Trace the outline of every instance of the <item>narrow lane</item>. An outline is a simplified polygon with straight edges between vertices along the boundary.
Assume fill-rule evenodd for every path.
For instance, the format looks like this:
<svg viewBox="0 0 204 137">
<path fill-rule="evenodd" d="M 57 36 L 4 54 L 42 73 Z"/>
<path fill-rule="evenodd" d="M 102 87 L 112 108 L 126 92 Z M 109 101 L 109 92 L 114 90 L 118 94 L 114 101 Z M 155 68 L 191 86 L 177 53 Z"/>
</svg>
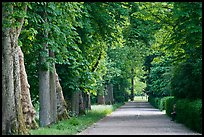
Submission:
<svg viewBox="0 0 204 137">
<path fill-rule="evenodd" d="M 160 110 L 154 108 L 147 102 L 127 102 L 126 104 L 122 106 L 112 113 L 85 130 L 78 134 L 79 135 L 202 135 L 187 128 L 183 125 L 182 124 L 171 121 L 171 120 L 172 119 L 165 115 L 165 113 L 160 111 Z"/>
</svg>

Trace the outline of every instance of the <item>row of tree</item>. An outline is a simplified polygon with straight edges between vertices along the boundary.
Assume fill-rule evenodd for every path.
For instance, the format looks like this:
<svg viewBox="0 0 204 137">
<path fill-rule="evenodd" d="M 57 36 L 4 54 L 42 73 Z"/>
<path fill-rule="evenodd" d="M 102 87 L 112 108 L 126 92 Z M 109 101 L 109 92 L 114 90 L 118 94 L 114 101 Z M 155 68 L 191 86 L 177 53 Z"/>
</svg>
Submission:
<svg viewBox="0 0 204 137">
<path fill-rule="evenodd" d="M 39 111 L 39 125 L 43 127 L 74 115 L 85 114 L 87 110 L 91 110 L 91 103 L 106 104 L 112 104 L 116 102 L 126 102 L 129 98 L 134 101 L 135 88 L 137 89 L 138 84 L 143 85 L 140 89 L 142 91 L 146 82 L 147 86 L 146 93 L 150 95 L 163 96 L 173 94 L 178 96 L 183 95 L 183 91 L 187 92 L 191 96 L 190 92 L 186 86 L 182 87 L 186 81 L 181 80 L 182 76 L 186 76 L 185 80 L 192 82 L 189 77 L 194 76 L 196 84 L 190 83 L 190 87 L 196 87 L 196 97 L 200 95 L 201 87 L 200 83 L 201 73 L 201 26 L 202 12 L 200 11 L 202 7 L 201 3 L 185 3 L 163 2 L 159 3 L 141 2 L 30 2 L 2 2 L 2 67 L 3 84 L 2 101 L 3 105 L 2 110 L 2 130 L 3 134 L 28 134 L 28 128 L 37 128 L 38 124 L 35 120 L 36 114 Z M 39 110 L 34 107 L 39 103 Z M 170 74 L 170 68 L 175 68 Z M 187 66 L 191 60 L 190 68 Z M 180 70 L 186 67 L 186 71 Z M 189 74 L 189 69 L 193 72 Z M 170 90 L 173 86 L 175 90 Z M 185 85 L 189 86 L 189 82 Z"/>
<path fill-rule="evenodd" d="M 162 24 L 161 28 L 155 35 L 157 41 L 152 47 L 153 53 L 146 57 L 145 65 L 144 69 L 148 71 L 145 75 L 147 84 L 146 91 L 149 95 L 156 97 L 162 97 L 171 95 L 180 98 L 188 98 L 193 99 L 202 98 L 202 3 L 198 2 L 188 2 L 186 3 L 171 3 L 166 6 L 173 7 L 169 13 L 170 14 L 165 14 L 165 18 L 161 18 Z"/>
</svg>

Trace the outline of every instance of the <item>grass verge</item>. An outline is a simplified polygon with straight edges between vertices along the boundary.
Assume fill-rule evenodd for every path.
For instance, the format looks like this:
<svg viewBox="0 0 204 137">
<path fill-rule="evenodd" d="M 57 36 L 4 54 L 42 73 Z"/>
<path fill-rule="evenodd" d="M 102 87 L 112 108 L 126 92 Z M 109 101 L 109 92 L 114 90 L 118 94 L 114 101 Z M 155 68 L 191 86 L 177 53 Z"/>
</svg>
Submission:
<svg viewBox="0 0 204 137">
<path fill-rule="evenodd" d="M 77 117 L 71 117 L 71 118 L 66 120 L 60 121 L 58 123 L 50 125 L 49 127 L 41 127 L 35 130 L 30 130 L 31 135 L 74 135 L 82 131 L 104 117 L 109 114 L 122 105 L 123 105 L 121 102 L 120 104 L 108 105 L 92 105 L 92 110 L 91 110 L 85 115 L 81 115 Z"/>
</svg>

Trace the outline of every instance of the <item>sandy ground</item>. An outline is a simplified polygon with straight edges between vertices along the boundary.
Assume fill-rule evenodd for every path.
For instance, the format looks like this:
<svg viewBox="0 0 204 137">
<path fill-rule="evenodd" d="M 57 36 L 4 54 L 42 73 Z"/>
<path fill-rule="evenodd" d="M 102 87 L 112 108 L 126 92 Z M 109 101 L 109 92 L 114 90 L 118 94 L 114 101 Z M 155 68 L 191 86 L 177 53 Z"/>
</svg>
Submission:
<svg viewBox="0 0 204 137">
<path fill-rule="evenodd" d="M 171 118 L 164 114 L 166 113 L 152 107 L 148 102 L 144 101 L 142 102 L 128 102 L 124 105 L 119 108 L 115 111 L 101 120 L 94 124 L 90 127 L 78 134 L 79 135 L 202 135 L 187 128 L 182 124 L 171 121 Z"/>
</svg>

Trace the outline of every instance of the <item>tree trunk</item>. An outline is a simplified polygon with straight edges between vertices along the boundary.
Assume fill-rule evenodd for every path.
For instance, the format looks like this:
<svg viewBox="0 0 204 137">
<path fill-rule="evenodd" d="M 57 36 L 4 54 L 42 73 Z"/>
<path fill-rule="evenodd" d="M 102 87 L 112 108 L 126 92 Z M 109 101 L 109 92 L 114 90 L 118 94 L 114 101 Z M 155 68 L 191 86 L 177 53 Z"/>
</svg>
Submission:
<svg viewBox="0 0 204 137">
<path fill-rule="evenodd" d="M 24 57 L 23 52 L 22 52 L 20 47 L 18 47 L 19 60 L 20 68 L 20 73 L 21 89 L 21 94 L 22 98 L 21 98 L 23 113 L 25 121 L 27 128 L 31 128 L 34 129 L 38 127 L 38 126 L 35 120 L 35 116 L 36 112 L 34 108 L 32 103 L 30 93 L 30 89 L 29 91 L 30 86 L 27 79 L 27 76 L 24 63 Z"/>
<path fill-rule="evenodd" d="M 81 90 L 79 93 L 79 114 L 85 114 L 85 102 L 84 98 L 83 93 Z"/>
<path fill-rule="evenodd" d="M 11 39 L 9 33 L 9 29 L 4 29 L 6 30 L 2 32 L 2 134 L 12 134 L 13 121 L 15 120 L 15 115 L 16 115 L 14 110 L 15 106 L 14 94 L 14 90 L 13 71 L 13 53 L 11 43 Z"/>
<path fill-rule="evenodd" d="M 104 86 L 102 84 L 101 89 L 98 90 L 97 96 L 97 100 L 98 104 L 105 104 L 104 90 Z"/>
<path fill-rule="evenodd" d="M 91 99 L 90 92 L 88 92 L 87 95 L 87 101 L 88 105 L 86 106 L 88 106 L 88 110 L 91 110 Z"/>
<path fill-rule="evenodd" d="M 49 83 L 49 71 L 47 70 L 42 70 L 42 68 L 39 72 L 39 91 L 40 97 L 39 95 L 40 103 L 40 112 L 39 116 L 40 122 L 40 126 L 43 127 L 50 124 L 50 92 L 49 88 L 50 90 Z"/>
<path fill-rule="evenodd" d="M 16 134 L 25 134 L 29 132 L 27 131 L 24 117 L 22 109 L 22 101 L 21 103 L 22 98 L 21 87 L 20 74 L 20 70 L 19 53 L 19 48 L 21 47 L 18 47 L 17 42 L 17 41 L 14 36 L 14 41 L 12 42 L 14 47 L 14 74 L 13 72 L 14 76 L 14 91 L 15 101 L 16 117 L 17 118 L 16 125 Z"/>
<path fill-rule="evenodd" d="M 56 86 L 57 102 L 57 119 L 60 120 L 66 119 L 70 117 L 69 116 L 66 107 L 67 109 L 67 104 L 65 100 L 63 95 L 62 88 L 59 81 L 57 71 L 56 73 L 56 68 L 55 70 Z"/>
<path fill-rule="evenodd" d="M 45 58 L 49 56 L 48 45 L 49 44 L 45 43 L 43 45 L 43 48 L 40 54 L 40 60 L 39 58 L 40 63 L 39 76 L 39 91 L 40 97 L 39 95 L 40 103 L 40 114 L 39 112 L 40 126 L 43 127 L 49 125 L 51 123 L 50 118 L 50 108 L 51 104 L 50 99 L 50 87 L 49 64 Z M 44 28 L 44 39 L 47 39 L 48 37 L 48 32 L 46 28 Z M 43 15 L 45 22 L 43 23 L 47 23 L 47 15 L 46 11 L 44 11 Z M 45 6 L 47 5 L 43 5 Z M 45 8 L 47 7 L 43 7 Z"/>
<path fill-rule="evenodd" d="M 108 84 L 106 90 L 107 92 L 105 98 L 105 103 L 108 104 L 113 104 L 114 103 L 113 94 L 113 85 L 112 84 Z"/>
<path fill-rule="evenodd" d="M 50 72 L 50 121 L 51 123 L 55 123 L 57 120 L 57 98 L 56 89 L 56 85 L 55 70 L 55 65 L 53 62 L 51 65 L 50 63 L 52 70 Z M 50 49 L 49 55 L 54 58 L 54 54 Z"/>
<path fill-rule="evenodd" d="M 77 92 L 73 92 L 72 95 L 72 99 L 71 99 L 72 101 L 71 106 L 72 104 L 71 110 L 72 108 L 72 114 L 77 116 L 79 113 L 79 91 L 75 91 Z"/>
<path fill-rule="evenodd" d="M 50 120 L 50 88 L 49 73 L 48 62 L 47 64 L 45 56 L 41 55 L 40 56 L 40 63 L 39 78 L 39 91 L 40 97 L 39 95 L 40 103 L 40 112 L 39 116 L 40 122 L 40 126 L 43 127 L 49 125 L 51 123 Z M 47 44 L 44 44 L 44 46 L 43 50 L 46 54 L 47 56 L 49 55 L 47 47 Z M 46 33 L 45 39 L 47 37 L 48 37 Z"/>
<path fill-rule="evenodd" d="M 14 18 L 10 18 L 9 15 L 13 14 L 13 7 L 12 3 L 3 3 L 3 8 L 2 13 L 3 17 L 2 21 L 6 24 L 3 24 L 2 35 L 2 79 L 2 130 L 2 134 L 28 134 L 28 130 L 26 128 L 25 121 L 23 117 L 23 114 L 21 100 L 21 92 L 20 71 L 19 58 L 18 49 L 18 37 L 20 34 L 21 29 L 25 18 L 21 18 L 17 20 L 20 24 L 20 26 L 16 27 L 11 26 L 14 20 Z M 24 4 L 23 7 L 26 13 L 27 8 L 27 4 Z M 7 24 L 8 26 L 4 25 Z"/>
<path fill-rule="evenodd" d="M 87 93 L 83 93 L 84 102 L 85 108 L 85 110 L 88 110 L 86 111 L 91 110 L 91 106 L 90 93 L 88 91 Z"/>
<path fill-rule="evenodd" d="M 134 69 L 132 67 L 131 71 L 132 73 L 131 82 L 132 86 L 131 91 L 131 101 L 134 101 Z"/>
</svg>

